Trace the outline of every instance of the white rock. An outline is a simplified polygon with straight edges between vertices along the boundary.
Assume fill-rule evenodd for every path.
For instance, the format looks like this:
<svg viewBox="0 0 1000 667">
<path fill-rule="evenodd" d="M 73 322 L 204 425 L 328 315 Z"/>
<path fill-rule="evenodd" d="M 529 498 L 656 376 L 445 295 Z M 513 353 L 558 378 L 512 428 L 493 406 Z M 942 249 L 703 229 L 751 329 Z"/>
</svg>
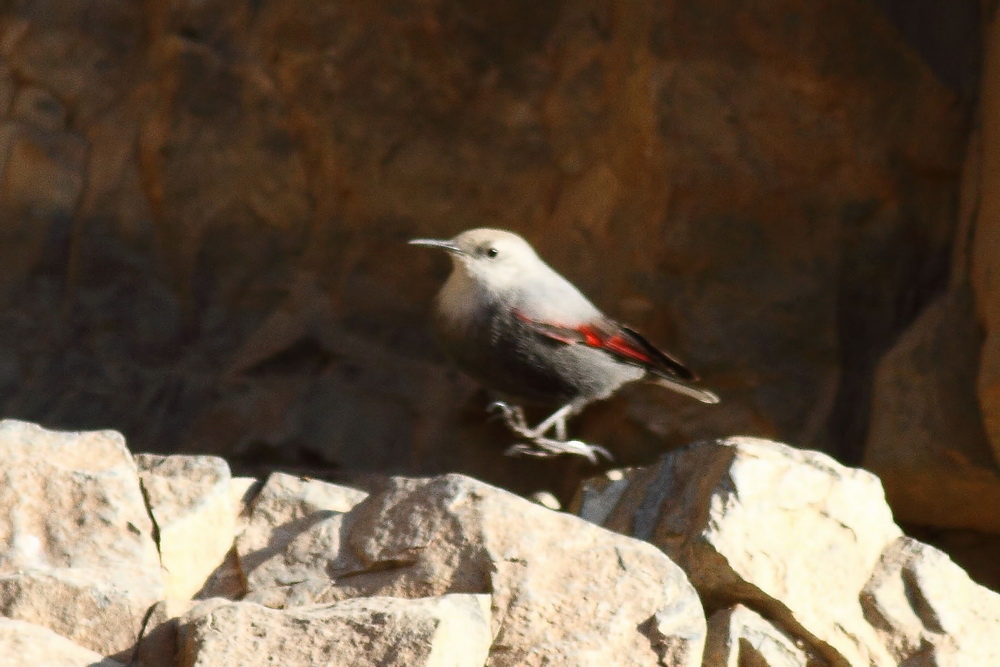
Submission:
<svg viewBox="0 0 1000 667">
<path fill-rule="evenodd" d="M 810 657 L 793 639 L 755 612 L 741 605 L 718 611 L 709 618 L 704 660 L 705 667 L 742 667 L 748 665 L 763 667 L 817 667 L 828 664 L 814 656 Z"/>
<path fill-rule="evenodd" d="M 247 584 L 235 543 L 226 554 L 222 562 L 210 575 L 198 593 L 198 598 L 223 597 L 233 600 L 245 598 L 247 591 Z M 235 536 L 242 535 L 249 521 L 251 504 L 263 485 L 259 480 L 247 477 L 238 477 L 230 479 L 230 497 L 234 512 Z"/>
<path fill-rule="evenodd" d="M 331 564 L 332 581 L 317 595 L 319 600 L 369 596 L 423 597 L 458 591 L 492 593 L 495 639 L 488 663 L 491 667 L 549 665 L 700 665 L 706 625 L 699 599 L 681 569 L 651 545 L 614 534 L 569 515 L 557 513 L 509 493 L 457 474 L 430 479 L 393 478 L 386 489 L 348 513 L 344 526 L 349 533 L 338 559 Z"/>
<path fill-rule="evenodd" d="M 121 435 L 112 431 L 76 433 L 50 431 L 29 423 L 6 420 L 0 423 L 0 508 L 0 573 L 32 568 L 87 567 L 120 567 L 124 564 L 137 569 L 159 570 L 159 557 L 152 536 L 152 527 L 140 487 L 136 467 Z"/>
<path fill-rule="evenodd" d="M 489 596 L 455 594 L 431 598 L 409 599 L 378 597 L 342 601 L 335 604 L 276 610 L 247 602 L 220 603 L 214 600 L 194 608 L 181 621 L 181 667 L 246 667 L 280 665 L 287 667 L 326 665 L 333 667 L 480 667 L 486 662 L 492 637 Z"/>
<path fill-rule="evenodd" d="M 30 571 L 0 575 L 0 610 L 4 616 L 43 626 L 88 648 L 104 655 L 114 655 L 131 650 L 138 636 L 143 615 L 162 595 L 162 585 L 152 577 L 131 573 L 125 565 L 116 573 L 105 569 L 69 568 Z"/>
<path fill-rule="evenodd" d="M 142 495 L 136 467 L 120 434 L 112 432 L 67 433 L 51 431 L 24 422 L 0 421 L 0 520 L 0 608 L 5 616 L 42 625 L 106 656 L 131 649 L 145 611 L 164 595 L 159 558 L 152 536 L 152 526 Z"/>
<path fill-rule="evenodd" d="M 975 583 L 940 550 L 908 538 L 900 538 L 887 549 L 864 591 L 862 598 L 867 617 L 879 632 L 898 664 L 918 664 L 922 666 L 977 666 L 1000 665 L 1000 595 Z"/>
<path fill-rule="evenodd" d="M 599 480 L 582 493 L 575 504 L 591 516 L 604 516 L 603 526 L 653 542 L 683 566 L 708 606 L 722 607 L 740 603 L 764 611 L 787 632 L 806 641 L 831 664 L 894 665 L 880 639 L 864 618 L 858 597 L 884 548 L 901 535 L 886 504 L 879 479 L 864 470 L 848 468 L 821 453 L 795 449 L 776 442 L 742 437 L 700 443 L 666 455 L 658 465 L 624 471 L 622 481 Z"/>
<path fill-rule="evenodd" d="M 209 456 L 162 456 L 151 454 L 139 454 L 135 458 L 152 515 L 158 529 L 159 548 L 167 597 L 175 599 L 189 599 L 201 590 L 212 573 L 219 567 L 234 544 L 237 514 L 231 491 L 231 475 L 227 463 L 221 458 Z"/>
<path fill-rule="evenodd" d="M 291 585 L 309 581 L 322 588 L 329 583 L 329 562 L 340 550 L 343 514 L 368 497 L 365 492 L 316 480 L 302 478 L 281 473 L 273 473 L 251 503 L 247 523 L 236 543 L 237 556 L 245 578 L 249 599 L 261 601 L 272 599 L 272 588 L 283 592 Z"/>
<path fill-rule="evenodd" d="M 99 654 L 74 643 L 44 627 L 21 621 L 0 617 L 0 667 L 122 667 L 122 663 L 106 658 Z"/>
</svg>

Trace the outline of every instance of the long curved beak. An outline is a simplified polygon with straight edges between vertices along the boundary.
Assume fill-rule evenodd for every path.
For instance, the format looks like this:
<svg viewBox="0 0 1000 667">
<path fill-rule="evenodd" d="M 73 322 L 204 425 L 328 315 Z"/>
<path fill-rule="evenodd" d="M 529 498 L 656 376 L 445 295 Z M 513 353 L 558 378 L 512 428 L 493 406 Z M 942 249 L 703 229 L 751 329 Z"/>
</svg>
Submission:
<svg viewBox="0 0 1000 667">
<path fill-rule="evenodd" d="M 439 248 L 455 254 L 462 254 L 461 250 L 453 241 L 447 240 L 423 239 L 415 239 L 408 241 L 408 244 L 429 247 Z"/>
</svg>

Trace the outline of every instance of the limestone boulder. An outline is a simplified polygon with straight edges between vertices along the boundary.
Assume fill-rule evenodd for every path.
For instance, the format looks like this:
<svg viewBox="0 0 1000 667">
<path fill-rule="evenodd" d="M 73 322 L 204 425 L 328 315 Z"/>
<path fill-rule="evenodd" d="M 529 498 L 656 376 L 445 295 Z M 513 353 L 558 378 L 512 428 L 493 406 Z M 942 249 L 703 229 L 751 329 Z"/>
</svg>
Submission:
<svg viewBox="0 0 1000 667">
<path fill-rule="evenodd" d="M 229 495 L 235 516 L 232 547 L 226 553 L 218 567 L 214 569 L 196 595 L 200 599 L 219 597 L 237 601 L 247 594 L 246 578 L 241 567 L 235 540 L 242 535 L 250 516 L 250 505 L 264 483 L 252 477 L 234 477 L 229 482 Z"/>
<path fill-rule="evenodd" d="M 249 600 L 268 601 L 277 606 L 300 604 L 298 600 L 289 598 L 293 591 L 312 586 L 325 587 L 330 581 L 330 563 L 340 551 L 345 514 L 368 496 L 364 491 L 282 473 L 272 473 L 247 509 L 246 524 L 236 542 L 236 555 Z"/>
<path fill-rule="evenodd" d="M 894 665 L 880 638 L 866 620 L 858 597 L 885 548 L 901 535 L 887 505 L 878 478 L 863 470 L 843 467 L 828 456 L 761 439 L 740 437 L 699 443 L 664 456 L 656 466 L 621 471 L 617 480 L 607 479 L 585 486 L 574 505 L 579 513 L 615 530 L 652 542 L 683 567 L 709 610 L 741 604 L 762 613 L 831 664 Z"/>
<path fill-rule="evenodd" d="M 91 650 L 87 649 L 44 627 L 21 621 L 0 617 L 0 667 L 21 667 L 29 665 L 33 667 L 123 667 L 123 663 L 107 658 Z"/>
<path fill-rule="evenodd" d="M 136 467 L 121 435 L 113 432 L 73 433 L 50 431 L 33 424 L 8 420 L 0 423 L 0 519 L 0 615 L 40 624 L 107 656 L 129 649 L 137 637 L 142 616 L 164 593 L 159 558 Z"/>
<path fill-rule="evenodd" d="M 278 663 L 288 667 L 311 667 L 318 664 L 336 667 L 480 667 L 486 663 L 493 634 L 490 619 L 490 597 L 486 595 L 454 594 L 430 598 L 410 599 L 379 597 L 347 600 L 333 604 L 301 607 L 281 611 L 248 602 L 223 602 L 211 600 L 194 608 L 180 619 L 179 667 L 214 667 L 218 665 L 237 667 L 264 667 Z"/>
<path fill-rule="evenodd" d="M 329 565 L 330 584 L 316 593 L 318 601 L 373 596 L 427 597 L 451 593 L 491 593 L 494 639 L 488 666 L 558 664 L 593 665 L 700 665 L 706 623 L 696 594 L 681 569 L 651 545 L 614 534 L 572 516 L 558 513 L 493 487 L 457 474 L 428 479 L 393 478 L 385 490 L 372 496 L 347 514 L 339 557 Z"/>
<path fill-rule="evenodd" d="M 1000 595 L 976 584 L 941 551 L 900 534 L 873 474 L 838 464 L 825 455 L 747 436 L 701 442 L 666 455 L 655 466 L 612 470 L 586 484 L 572 504 L 575 517 L 523 498 L 462 475 L 381 480 L 368 492 L 295 475 L 272 473 L 265 482 L 232 477 L 225 462 L 209 457 L 137 455 L 138 468 L 117 433 L 56 433 L 28 423 L 0 421 L 0 664 L 172 667 L 287 665 L 502 667 L 551 665 L 673 667 L 832 667 L 908 665 L 953 666 L 1000 664 Z"/>
<path fill-rule="evenodd" d="M 140 454 L 135 457 L 149 510 L 156 524 L 159 550 L 167 598 L 189 599 L 202 589 L 211 575 L 220 567 L 235 542 L 238 511 L 231 488 L 231 474 L 227 463 L 222 458 L 206 456 L 162 456 L 150 454 Z"/>
<path fill-rule="evenodd" d="M 246 595 L 247 589 L 246 577 L 241 567 L 236 540 L 244 531 L 249 520 L 250 505 L 263 486 L 262 481 L 249 477 L 235 477 L 230 480 L 229 491 L 232 508 L 235 513 L 235 525 L 232 546 L 216 569 L 211 573 L 197 594 L 197 598 L 223 597 L 229 599 L 241 599 Z"/>
<path fill-rule="evenodd" d="M 905 532 L 910 536 L 945 552 L 978 583 L 994 591 L 1000 591 L 1000 569 L 996 566 L 1000 561 L 1000 535 L 967 530 L 935 529 L 924 529 L 914 526 L 908 526 Z"/>
<path fill-rule="evenodd" d="M 828 664 L 825 660 L 809 654 L 799 641 L 788 635 L 752 610 L 742 605 L 737 605 L 716 612 L 708 618 L 708 632 L 703 663 L 704 667 L 743 667 L 747 665 L 758 665 L 762 667 L 820 667 Z"/>
<path fill-rule="evenodd" d="M 976 584 L 944 552 L 906 537 L 897 540 L 885 550 L 861 596 L 866 617 L 880 635 L 898 665 L 917 664 L 933 667 L 1000 664 L 1000 594 Z"/>
<path fill-rule="evenodd" d="M 186 600 L 174 598 L 168 598 L 157 603 L 148 614 L 148 621 L 145 632 L 133 651 L 121 658 L 129 660 L 128 667 L 177 667 L 179 663 L 179 624 L 182 617 L 197 605 L 204 604 L 204 600 Z M 223 598 L 212 598 L 223 602 Z"/>
<path fill-rule="evenodd" d="M 121 435 L 111 431 L 77 433 L 53 431 L 25 422 L 7 420 L 0 422 L 0 505 L 6 509 L 0 516 L 0 573 L 36 568 L 69 567 L 117 567 L 123 563 L 140 570 L 159 570 L 159 559 L 136 467 Z"/>
<path fill-rule="evenodd" d="M 130 572 L 130 564 L 122 561 L 117 569 L 76 568 L 38 569 L 0 575 L 0 616 L 16 619 L 43 626 L 81 645 L 105 655 L 120 657 L 129 653 L 137 640 L 145 612 L 162 598 L 164 588 L 152 575 Z"/>
</svg>

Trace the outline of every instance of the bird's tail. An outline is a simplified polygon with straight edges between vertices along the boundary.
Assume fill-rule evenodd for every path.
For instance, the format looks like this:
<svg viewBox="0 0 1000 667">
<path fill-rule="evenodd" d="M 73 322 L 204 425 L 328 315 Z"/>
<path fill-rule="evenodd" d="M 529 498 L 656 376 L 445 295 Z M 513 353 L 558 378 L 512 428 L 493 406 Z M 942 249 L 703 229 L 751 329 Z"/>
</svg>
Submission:
<svg viewBox="0 0 1000 667">
<path fill-rule="evenodd" d="M 708 390 L 695 387 L 681 381 L 657 375 L 651 377 L 647 376 L 650 382 L 654 383 L 690 397 L 707 404 L 716 404 L 720 402 L 719 396 Z"/>
</svg>

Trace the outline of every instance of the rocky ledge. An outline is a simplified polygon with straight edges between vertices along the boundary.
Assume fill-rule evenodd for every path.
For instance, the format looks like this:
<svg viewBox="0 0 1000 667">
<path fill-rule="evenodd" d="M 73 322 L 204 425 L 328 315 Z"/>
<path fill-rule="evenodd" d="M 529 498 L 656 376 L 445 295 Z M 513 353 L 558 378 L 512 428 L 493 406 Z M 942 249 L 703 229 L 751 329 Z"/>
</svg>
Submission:
<svg viewBox="0 0 1000 667">
<path fill-rule="evenodd" d="M 132 455 L 117 432 L 61 433 L 19 421 L 0 422 L 0 664 L 138 666 L 144 667 L 242 665 L 446 666 L 557 665 L 1000 665 L 1000 595 L 976 584 L 942 552 L 904 536 L 893 521 L 876 476 L 841 466 L 825 455 L 751 437 L 696 443 L 665 456 L 654 466 L 613 471 L 584 485 L 572 507 L 578 516 L 557 512 L 467 477 L 393 478 L 374 493 L 275 472 L 265 480 L 233 477 L 224 461 L 213 457 Z"/>
</svg>

